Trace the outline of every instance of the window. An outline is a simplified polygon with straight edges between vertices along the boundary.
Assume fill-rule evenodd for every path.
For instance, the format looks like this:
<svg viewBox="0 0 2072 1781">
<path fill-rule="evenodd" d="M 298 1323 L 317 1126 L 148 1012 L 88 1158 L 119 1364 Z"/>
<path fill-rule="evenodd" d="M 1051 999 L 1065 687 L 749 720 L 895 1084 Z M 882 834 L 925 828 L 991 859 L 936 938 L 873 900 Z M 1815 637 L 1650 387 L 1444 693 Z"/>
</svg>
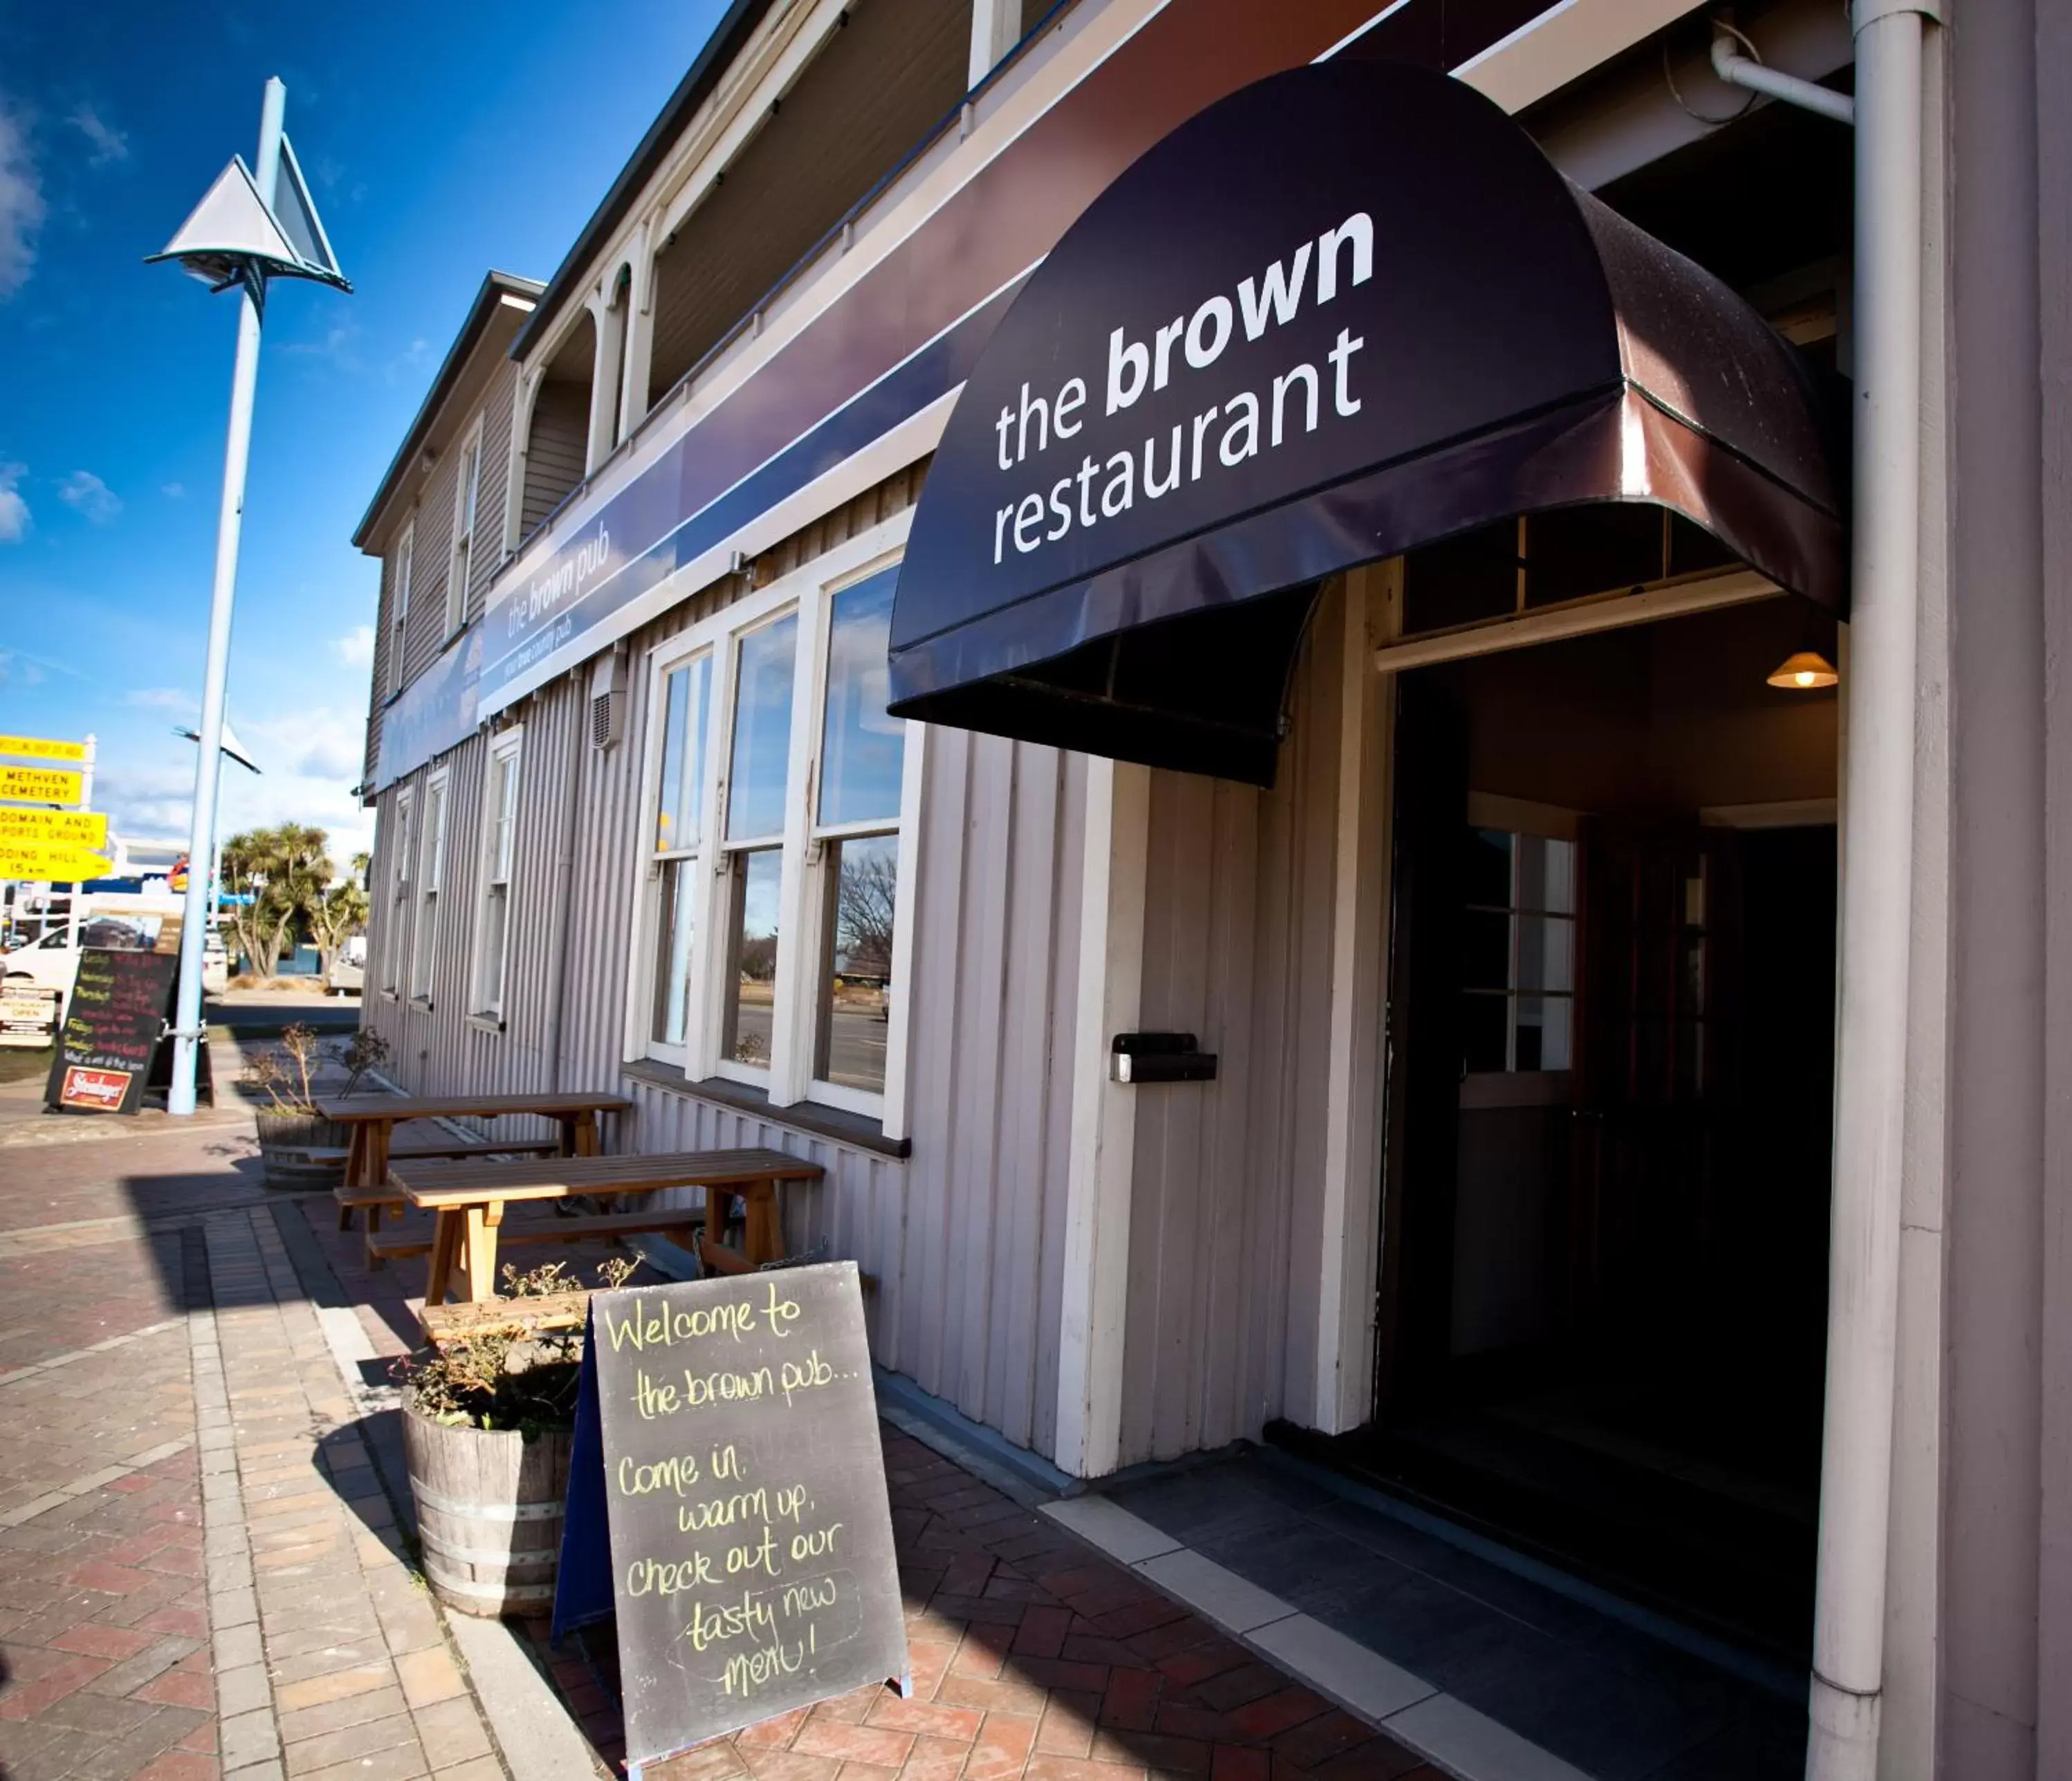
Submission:
<svg viewBox="0 0 2072 1781">
<path fill-rule="evenodd" d="M 445 835 L 447 778 L 443 769 L 427 780 L 422 813 L 419 820 L 418 849 L 409 993 L 411 1001 L 430 1006 L 438 922 L 438 905 Z"/>
<path fill-rule="evenodd" d="M 887 649 L 896 571 L 887 570 L 835 594 L 829 601 L 826 683 L 821 721 L 817 798 L 812 833 L 820 855 L 820 935 L 816 971 L 812 1077 L 817 1096 L 844 1102 L 853 1096 L 882 1096 L 886 1076 L 906 723 L 888 715 Z"/>
<path fill-rule="evenodd" d="M 709 714 L 712 657 L 709 652 L 668 668 L 660 683 L 659 755 L 650 837 L 652 875 L 656 886 L 656 949 L 648 1034 L 654 1043 L 678 1054 L 685 1044 L 692 1001 L 691 976 L 702 839 L 705 743 Z"/>
<path fill-rule="evenodd" d="M 502 1025 L 509 913 L 523 731 L 516 728 L 497 735 L 491 742 L 484 787 L 479 896 L 470 1010 L 476 1018 Z"/>
<path fill-rule="evenodd" d="M 391 598 L 391 630 L 388 653 L 389 691 L 392 695 L 401 689 L 404 681 L 413 573 L 414 523 L 406 525 L 397 546 Z"/>
<path fill-rule="evenodd" d="M 720 1057 L 722 1067 L 766 1072 L 772 1058 L 783 884 L 783 858 L 800 615 L 796 609 L 741 637 L 736 646 L 734 707 L 726 816 L 726 960 L 723 981 Z"/>
<path fill-rule="evenodd" d="M 398 792 L 393 808 L 393 833 L 388 839 L 390 863 L 390 897 L 384 935 L 382 988 L 384 993 L 393 997 L 397 994 L 402 979 L 402 960 L 405 952 L 412 849 L 411 820 L 414 799 L 410 788 Z"/>
<path fill-rule="evenodd" d="M 778 1108 L 808 1100 L 879 1119 L 887 1136 L 903 1136 L 903 973 L 913 940 L 898 891 L 911 874 L 922 728 L 887 717 L 886 652 L 896 569 L 887 565 L 911 518 L 901 513 L 669 640 L 651 658 L 643 805 L 649 825 L 628 1014 L 627 1052 L 676 1063 L 693 1081 L 718 1075 L 763 1088 Z"/>
<path fill-rule="evenodd" d="M 1567 1071 L 1572 1059 L 1576 951 L 1577 848 L 1573 841 L 1480 827 L 1470 832 L 1462 950 L 1465 971 L 1462 1028 L 1465 1069 L 1470 1074 Z"/>
<path fill-rule="evenodd" d="M 462 627 L 467 615 L 474 537 L 476 526 L 482 444 L 481 426 L 478 423 L 462 446 L 454 496 L 454 542 L 446 587 L 443 636 L 450 637 Z"/>
</svg>

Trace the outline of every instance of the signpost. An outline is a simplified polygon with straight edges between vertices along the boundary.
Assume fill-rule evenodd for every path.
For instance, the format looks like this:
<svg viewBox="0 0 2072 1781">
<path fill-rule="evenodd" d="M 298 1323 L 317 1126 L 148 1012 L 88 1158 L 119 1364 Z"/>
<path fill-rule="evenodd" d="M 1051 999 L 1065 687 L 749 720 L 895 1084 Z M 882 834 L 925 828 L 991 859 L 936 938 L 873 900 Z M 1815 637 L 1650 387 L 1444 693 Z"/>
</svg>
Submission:
<svg viewBox="0 0 2072 1781">
<path fill-rule="evenodd" d="M 88 812 L 0 807 L 0 850 L 19 845 L 47 847 L 62 845 L 72 851 L 89 852 L 102 850 L 107 844 L 107 819 L 105 814 Z M 0 876 L 14 876 L 0 871 Z"/>
<path fill-rule="evenodd" d="M 0 878 L 73 883 L 111 875 L 113 864 L 109 856 L 92 853 L 76 845 L 44 845 L 15 843 L 0 834 Z"/>
<path fill-rule="evenodd" d="M 594 1556 L 598 1498 L 606 1504 L 630 1767 L 639 1767 L 716 1735 L 877 1682 L 909 1687 L 906 1633 L 857 1268 L 844 1262 L 594 1294 L 561 1568 L 563 1594 L 595 1577 L 596 1567 L 570 1558 L 586 1544 Z M 557 1626 L 581 1621 L 557 1601 Z"/>
<path fill-rule="evenodd" d="M 51 1044 L 57 1026 L 60 998 L 58 990 L 38 987 L 19 988 L 10 986 L 0 991 L 0 1047 L 42 1049 Z"/>
<path fill-rule="evenodd" d="M 56 764 L 86 765 L 91 759 L 91 744 L 62 740 L 0 734 L 0 755 Z"/>
<path fill-rule="evenodd" d="M 83 805 L 91 799 L 97 740 L 90 734 L 83 741 L 0 734 L 0 879 L 27 880 L 70 886 L 67 918 L 73 944 L 79 940 L 80 884 L 112 871 L 112 861 L 97 850 L 107 844 L 106 816 L 80 809 L 29 808 L 21 805 Z"/>
<path fill-rule="evenodd" d="M 70 768 L 18 766 L 0 763 L 0 798 L 43 804 L 75 805 L 83 801 L 82 772 Z"/>
</svg>

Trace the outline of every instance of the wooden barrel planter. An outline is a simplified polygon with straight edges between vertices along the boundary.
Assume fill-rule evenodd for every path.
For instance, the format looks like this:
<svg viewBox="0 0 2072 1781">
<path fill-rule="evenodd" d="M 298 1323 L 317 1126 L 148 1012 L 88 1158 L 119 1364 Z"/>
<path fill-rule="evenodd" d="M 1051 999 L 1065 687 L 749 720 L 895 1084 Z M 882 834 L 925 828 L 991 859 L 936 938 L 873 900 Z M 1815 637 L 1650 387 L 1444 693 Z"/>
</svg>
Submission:
<svg viewBox="0 0 2072 1781">
<path fill-rule="evenodd" d="M 572 1435 L 569 1431 L 543 1432 L 528 1439 L 518 1432 L 440 1423 L 420 1413 L 409 1393 L 405 1394 L 405 1444 L 426 1577 L 438 1599 L 455 1610 L 481 1617 L 528 1616 L 547 1613 L 552 1603 L 561 1534 Z"/>
<path fill-rule="evenodd" d="M 332 1188 L 343 1182 L 350 1133 L 345 1125 L 312 1114 L 261 1110 L 254 1114 L 265 1183 L 269 1187 L 306 1191 Z"/>
</svg>

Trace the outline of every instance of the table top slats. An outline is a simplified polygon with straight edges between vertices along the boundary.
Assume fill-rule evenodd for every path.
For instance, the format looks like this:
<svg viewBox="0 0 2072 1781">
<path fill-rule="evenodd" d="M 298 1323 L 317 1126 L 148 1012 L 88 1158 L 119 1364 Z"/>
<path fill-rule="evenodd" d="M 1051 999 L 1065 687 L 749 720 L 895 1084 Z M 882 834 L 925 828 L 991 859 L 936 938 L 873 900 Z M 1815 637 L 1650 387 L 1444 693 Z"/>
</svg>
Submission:
<svg viewBox="0 0 2072 1781">
<path fill-rule="evenodd" d="M 782 1151 L 766 1148 L 708 1152 L 548 1158 L 511 1162 L 402 1162 L 391 1165 L 390 1180 L 413 1204 L 422 1207 L 485 1203 L 492 1200 L 549 1199 L 572 1195 L 643 1192 L 676 1187 L 738 1186 L 760 1182 L 818 1179 L 825 1173 L 821 1165 Z"/>
<path fill-rule="evenodd" d="M 321 1117 L 336 1121 L 367 1123 L 426 1118 L 535 1114 L 547 1117 L 630 1110 L 633 1102 L 625 1097 L 610 1093 L 577 1092 L 553 1093 L 422 1096 L 363 1095 L 314 1097 L 314 1104 Z"/>
</svg>

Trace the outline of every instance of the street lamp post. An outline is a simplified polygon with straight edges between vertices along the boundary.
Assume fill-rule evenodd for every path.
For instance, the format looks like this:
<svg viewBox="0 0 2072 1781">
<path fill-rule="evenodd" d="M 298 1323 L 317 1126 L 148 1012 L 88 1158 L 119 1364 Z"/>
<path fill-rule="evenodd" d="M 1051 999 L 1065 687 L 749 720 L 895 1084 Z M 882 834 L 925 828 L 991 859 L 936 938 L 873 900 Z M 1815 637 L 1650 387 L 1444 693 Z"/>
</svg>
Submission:
<svg viewBox="0 0 2072 1781">
<path fill-rule="evenodd" d="M 166 248 L 151 261 L 174 260 L 215 290 L 237 290 L 240 309 L 230 404 L 189 845 L 168 1113 L 185 1117 L 195 1110 L 197 1054 L 203 1039 L 202 978 L 208 906 L 208 886 L 196 865 L 213 855 L 233 600 L 262 319 L 269 278 L 302 277 L 347 290 L 283 130 L 286 88 L 278 79 L 265 83 L 257 154 L 253 171 L 235 158 Z"/>
</svg>

